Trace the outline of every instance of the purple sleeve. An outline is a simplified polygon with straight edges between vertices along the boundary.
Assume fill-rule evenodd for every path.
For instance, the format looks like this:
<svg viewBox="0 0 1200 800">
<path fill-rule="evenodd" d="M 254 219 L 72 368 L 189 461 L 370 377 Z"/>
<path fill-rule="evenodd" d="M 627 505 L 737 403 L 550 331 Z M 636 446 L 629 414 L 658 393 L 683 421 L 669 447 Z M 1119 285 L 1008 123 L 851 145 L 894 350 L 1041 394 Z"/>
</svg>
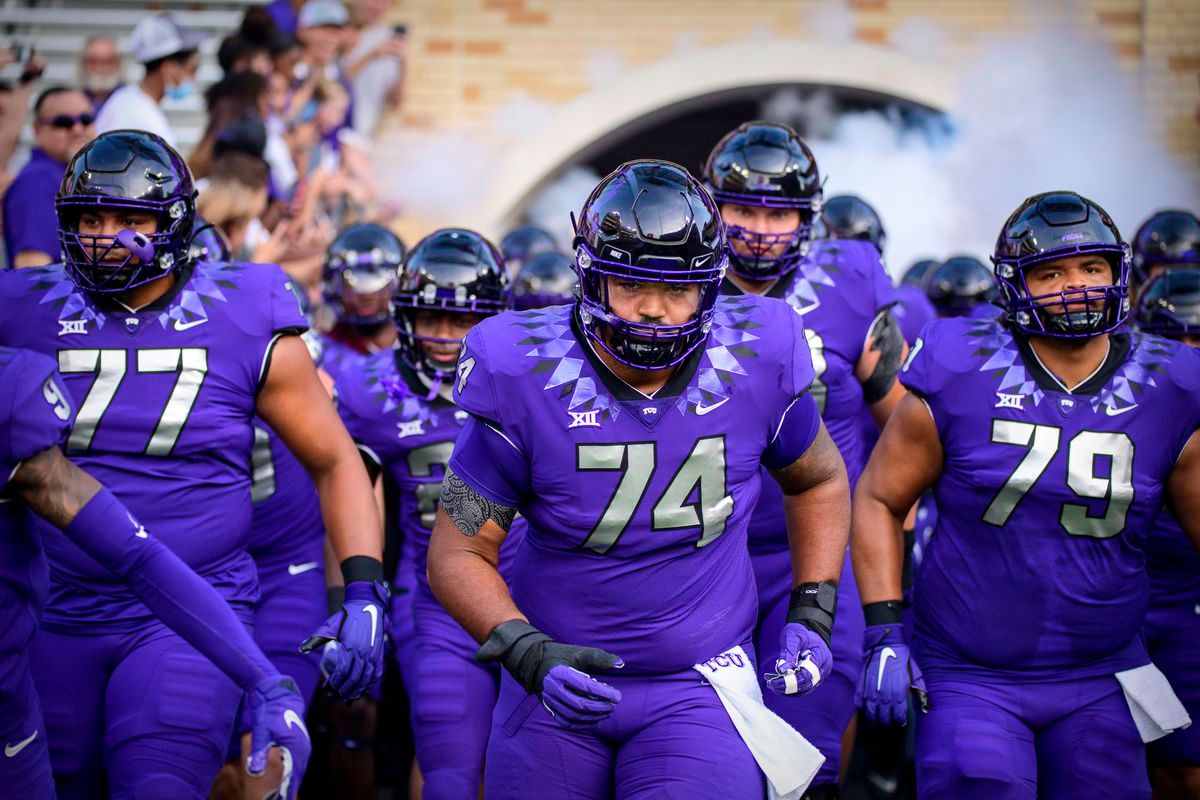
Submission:
<svg viewBox="0 0 1200 800">
<path fill-rule="evenodd" d="M 821 423 L 821 419 L 816 402 L 810 393 L 806 392 L 795 400 L 785 413 L 778 430 L 761 459 L 764 465 L 772 469 L 780 469 L 793 463 L 806 453 L 818 434 Z"/>
<path fill-rule="evenodd" d="M 73 411 L 69 395 L 63 386 L 54 363 L 49 358 L 26 351 L 9 351 L 10 357 L 6 364 L 0 364 L 0 382 L 7 387 L 7 409 L 0 421 L 0 429 L 7 432 L 3 450 L 0 454 L 0 490 L 5 486 L 21 462 L 51 447 L 63 445 L 73 422 Z"/>
<path fill-rule="evenodd" d="M 448 467 L 473 489 L 493 502 L 514 508 L 519 507 L 523 499 L 530 494 L 530 473 L 528 459 L 500 432 L 473 416 L 467 420 L 456 441 Z"/>
<path fill-rule="evenodd" d="M 10 267 L 16 254 L 25 250 L 34 250 L 47 254 L 53 262 L 58 260 L 60 250 L 54 201 L 58 186 L 54 178 L 42 170 L 26 175 L 23 181 L 20 175 L 4 195 L 4 234 L 8 263 Z"/>
<path fill-rule="evenodd" d="M 64 534 L 90 556 L 120 576 L 139 599 L 166 624 L 245 689 L 252 688 L 262 679 L 278 673 L 255 643 L 244 626 L 217 591 L 160 542 L 152 537 L 110 491 L 103 487 L 80 511 L 66 528 Z"/>
<path fill-rule="evenodd" d="M 489 321 L 473 327 L 464 339 L 462 349 L 457 366 L 453 394 L 454 401 L 459 407 L 496 428 L 503 429 L 499 402 L 488 356 L 484 331 Z"/>
<path fill-rule="evenodd" d="M 270 298 L 270 310 L 274 333 L 300 334 L 308 330 L 309 326 L 292 281 L 281 269 L 272 265 L 272 269 L 278 274 L 271 283 Z"/>
<path fill-rule="evenodd" d="M 896 304 L 900 298 L 880 258 L 876 255 L 872 258 L 872 262 L 868 271 L 871 279 L 871 285 L 874 301 L 874 308 L 879 312 Z"/>
<path fill-rule="evenodd" d="M 939 367 L 932 351 L 936 351 L 942 326 L 939 319 L 926 324 L 916 339 L 900 372 L 900 380 L 906 389 L 919 395 L 928 401 L 939 392 L 945 371 Z"/>
</svg>

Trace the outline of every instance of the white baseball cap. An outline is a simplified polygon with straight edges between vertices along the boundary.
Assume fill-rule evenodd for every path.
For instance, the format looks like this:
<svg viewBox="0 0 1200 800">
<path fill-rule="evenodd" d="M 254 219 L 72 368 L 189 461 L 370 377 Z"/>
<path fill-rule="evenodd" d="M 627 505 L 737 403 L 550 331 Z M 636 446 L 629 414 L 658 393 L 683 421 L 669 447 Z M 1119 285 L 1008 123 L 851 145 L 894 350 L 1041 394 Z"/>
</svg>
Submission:
<svg viewBox="0 0 1200 800">
<path fill-rule="evenodd" d="M 206 37 L 200 33 L 184 27 L 176 22 L 170 13 L 161 13 L 141 20 L 135 27 L 129 39 L 129 48 L 137 61 L 143 64 L 186 51 L 197 50 Z"/>
<path fill-rule="evenodd" d="M 338 27 L 346 27 L 349 23 L 349 16 L 344 4 L 332 0 L 310 0 L 303 5 L 298 14 L 297 21 L 297 28 L 323 27 L 327 26 Z"/>
</svg>

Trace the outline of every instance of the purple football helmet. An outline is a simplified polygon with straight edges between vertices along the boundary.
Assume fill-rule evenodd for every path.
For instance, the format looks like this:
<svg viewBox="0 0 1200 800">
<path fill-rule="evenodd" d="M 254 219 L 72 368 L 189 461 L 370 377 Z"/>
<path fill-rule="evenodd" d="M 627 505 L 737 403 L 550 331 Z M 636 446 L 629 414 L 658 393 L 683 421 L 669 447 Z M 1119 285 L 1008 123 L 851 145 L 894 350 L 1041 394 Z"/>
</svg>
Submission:
<svg viewBox="0 0 1200 800">
<path fill-rule="evenodd" d="M 77 286 L 88 292 L 110 294 L 122 293 L 166 275 L 187 263 L 196 218 L 195 203 L 196 193 L 189 168 L 181 156 L 159 136 L 138 130 L 115 130 L 100 135 L 80 149 L 68 165 L 55 200 L 59 224 L 59 235 L 65 268 Z M 115 235 L 92 235 L 79 233 L 79 220 L 86 211 L 133 211 L 153 214 L 157 221 L 157 232 L 145 234 L 123 230 Z M 122 259 L 107 258 L 113 252 L 124 252 Z"/>
<path fill-rule="evenodd" d="M 1132 241 L 1132 276 L 1137 286 L 1151 278 L 1150 273 L 1156 269 L 1181 265 L 1200 265 L 1200 221 L 1195 214 L 1185 210 L 1166 210 L 1155 213 L 1141 225 Z"/>
<path fill-rule="evenodd" d="M 1128 295 L 1131 253 L 1112 219 L 1096 203 L 1073 192 L 1055 191 L 1029 197 L 1008 219 L 999 234 L 992 259 L 1008 321 L 1017 329 L 1027 334 L 1059 338 L 1087 338 L 1114 330 L 1127 320 L 1129 313 Z M 1085 254 L 1096 254 L 1108 260 L 1115 280 L 1109 285 L 1031 296 L 1025 279 L 1028 268 L 1047 261 Z M 1070 311 L 1068 305 L 1089 303 L 1085 311 Z M 1092 309 L 1092 303 L 1101 303 L 1100 309 Z"/>
<path fill-rule="evenodd" d="M 624 364 L 641 369 L 662 369 L 680 363 L 707 338 L 728 260 L 724 227 L 715 203 L 703 186 L 682 167 L 659 159 L 626 162 L 597 185 L 583 205 L 576 225 L 575 262 L 580 284 L 579 317 L 585 332 L 596 344 Z M 689 321 L 676 325 L 631 321 L 618 316 L 611 307 L 609 293 L 609 278 L 668 284 L 699 284 L 698 309 Z"/>
<path fill-rule="evenodd" d="M 1136 315 L 1136 326 L 1142 331 L 1172 337 L 1189 335 L 1200 336 L 1200 267 L 1183 266 L 1167 270 L 1155 277 L 1145 286 L 1138 299 Z"/>
<path fill-rule="evenodd" d="M 447 380 L 453 377 L 456 364 L 441 367 L 428 358 L 422 343 L 461 344 L 461 339 L 443 339 L 418 335 L 415 329 L 416 315 L 421 310 L 475 314 L 487 317 L 511 308 L 511 293 L 503 259 L 498 250 L 482 235 L 466 229 L 449 228 L 435 231 L 420 241 L 408 254 L 400 274 L 399 284 L 392 300 L 392 314 L 398 330 L 398 347 L 402 358 L 414 369 L 434 380 Z"/>
<path fill-rule="evenodd" d="M 189 259 L 195 262 L 229 262 L 232 257 L 232 247 L 225 233 L 218 226 L 197 215 L 195 225 L 195 231 L 189 246 Z"/>
<path fill-rule="evenodd" d="M 508 232 L 500 241 L 499 248 L 510 276 L 515 276 L 528 261 L 541 254 L 561 252 L 558 244 L 552 235 L 542 228 L 531 225 L 522 225 Z"/>
<path fill-rule="evenodd" d="M 956 255 L 930 269 L 924 283 L 926 294 L 941 317 L 952 317 L 967 316 L 976 310 L 978 306 L 993 304 L 1000 296 L 992 271 L 979 260 L 970 255 Z"/>
<path fill-rule="evenodd" d="M 531 258 L 520 269 L 513 281 L 512 291 L 514 309 L 525 310 L 572 303 L 575 299 L 574 290 L 577 278 L 571 257 L 557 252 L 545 252 Z"/>
<path fill-rule="evenodd" d="M 822 206 L 821 223 L 825 237 L 829 239 L 844 239 L 870 241 L 882 255 L 886 245 L 886 232 L 881 218 L 875 208 L 857 195 L 842 194 L 829 197 Z"/>
<path fill-rule="evenodd" d="M 705 183 L 717 203 L 799 210 L 799 226 L 793 231 L 775 234 L 751 231 L 737 225 L 726 225 L 726 235 L 730 245 L 730 270 L 748 280 L 767 280 L 779 277 L 793 270 L 807 251 L 813 236 L 813 224 L 822 207 L 822 187 L 817 165 L 809 148 L 791 128 L 781 124 L 754 121 L 743 124 L 723 137 L 710 153 L 704 168 Z M 732 247 L 738 241 L 748 252 L 740 253 Z M 770 254 L 782 244 L 787 245 L 780 255 Z"/>
<path fill-rule="evenodd" d="M 399 282 L 399 276 L 406 250 L 404 243 L 389 229 L 374 223 L 352 225 L 342 230 L 327 249 L 322 275 L 323 301 L 333 313 L 338 323 L 359 327 L 370 327 L 386 324 L 391 318 L 390 304 Z"/>
</svg>

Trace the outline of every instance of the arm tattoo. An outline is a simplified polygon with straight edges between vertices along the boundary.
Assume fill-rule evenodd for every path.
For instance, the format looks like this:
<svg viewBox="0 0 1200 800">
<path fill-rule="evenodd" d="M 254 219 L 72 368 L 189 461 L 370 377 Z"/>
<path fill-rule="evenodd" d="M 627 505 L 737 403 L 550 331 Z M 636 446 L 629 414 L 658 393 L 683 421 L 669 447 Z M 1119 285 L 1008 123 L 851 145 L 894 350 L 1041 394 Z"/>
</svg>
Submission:
<svg viewBox="0 0 1200 800">
<path fill-rule="evenodd" d="M 18 488 L 21 497 L 32 510 L 60 529 L 67 527 L 78 513 L 96 493 L 100 487 L 96 481 L 66 459 L 57 447 L 52 447 L 24 461 L 18 469 L 13 482 Z"/>
<path fill-rule="evenodd" d="M 895 384 L 901 365 L 904 346 L 904 340 L 898 324 L 890 312 L 886 310 L 878 315 L 872 325 L 869 335 L 870 349 L 881 354 L 872 374 L 862 384 L 864 399 L 869 406 L 884 399 Z"/>
<path fill-rule="evenodd" d="M 492 520 L 504 530 L 508 531 L 516 514 L 516 508 L 494 503 L 471 488 L 451 470 L 447 468 L 442 489 L 441 504 L 460 531 L 467 536 L 475 536 L 488 520 Z"/>
</svg>

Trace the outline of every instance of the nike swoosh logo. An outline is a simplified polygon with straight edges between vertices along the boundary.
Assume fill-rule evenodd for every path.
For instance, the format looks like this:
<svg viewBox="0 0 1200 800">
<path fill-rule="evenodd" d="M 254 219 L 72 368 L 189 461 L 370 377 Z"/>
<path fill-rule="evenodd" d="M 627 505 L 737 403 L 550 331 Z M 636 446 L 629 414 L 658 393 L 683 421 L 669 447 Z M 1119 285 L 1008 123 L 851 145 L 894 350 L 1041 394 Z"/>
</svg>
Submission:
<svg viewBox="0 0 1200 800">
<path fill-rule="evenodd" d="M 6 744 L 4 751 L 6 757 L 13 758 L 21 752 L 30 744 L 35 740 L 38 734 L 36 729 L 29 737 L 20 742 L 15 745 L 10 744 Z"/>
<path fill-rule="evenodd" d="M 315 569 L 319 566 L 318 562 L 308 562 L 300 564 L 290 564 L 287 569 L 290 575 L 295 576 Z"/>
<path fill-rule="evenodd" d="M 379 612 L 376 606 L 369 604 L 364 608 L 364 612 L 371 616 L 372 620 L 370 646 L 374 648 L 376 637 L 376 632 L 378 625 L 378 614 Z"/>
<path fill-rule="evenodd" d="M 1108 416 L 1116 416 L 1132 410 L 1138 407 L 1138 404 L 1134 404 L 1120 409 L 1115 409 L 1110 406 L 1105 406 L 1105 411 Z"/>
<path fill-rule="evenodd" d="M 695 410 L 697 415 L 702 416 L 718 408 L 730 400 L 730 398 L 726 398 L 712 405 L 704 406 L 697 404 Z"/>
<path fill-rule="evenodd" d="M 881 691 L 882 680 L 887 662 L 889 658 L 895 658 L 897 653 L 890 647 L 885 647 L 881 652 L 881 657 L 877 680 L 877 691 Z"/>
<path fill-rule="evenodd" d="M 181 332 L 208 322 L 208 318 L 202 318 L 189 322 L 185 322 L 181 320 L 175 320 L 174 325 L 174 330 Z"/>
<path fill-rule="evenodd" d="M 295 710 L 289 709 L 284 712 L 284 720 L 287 726 L 296 728 L 302 732 L 306 739 L 311 739 L 303 721 Z"/>
</svg>

